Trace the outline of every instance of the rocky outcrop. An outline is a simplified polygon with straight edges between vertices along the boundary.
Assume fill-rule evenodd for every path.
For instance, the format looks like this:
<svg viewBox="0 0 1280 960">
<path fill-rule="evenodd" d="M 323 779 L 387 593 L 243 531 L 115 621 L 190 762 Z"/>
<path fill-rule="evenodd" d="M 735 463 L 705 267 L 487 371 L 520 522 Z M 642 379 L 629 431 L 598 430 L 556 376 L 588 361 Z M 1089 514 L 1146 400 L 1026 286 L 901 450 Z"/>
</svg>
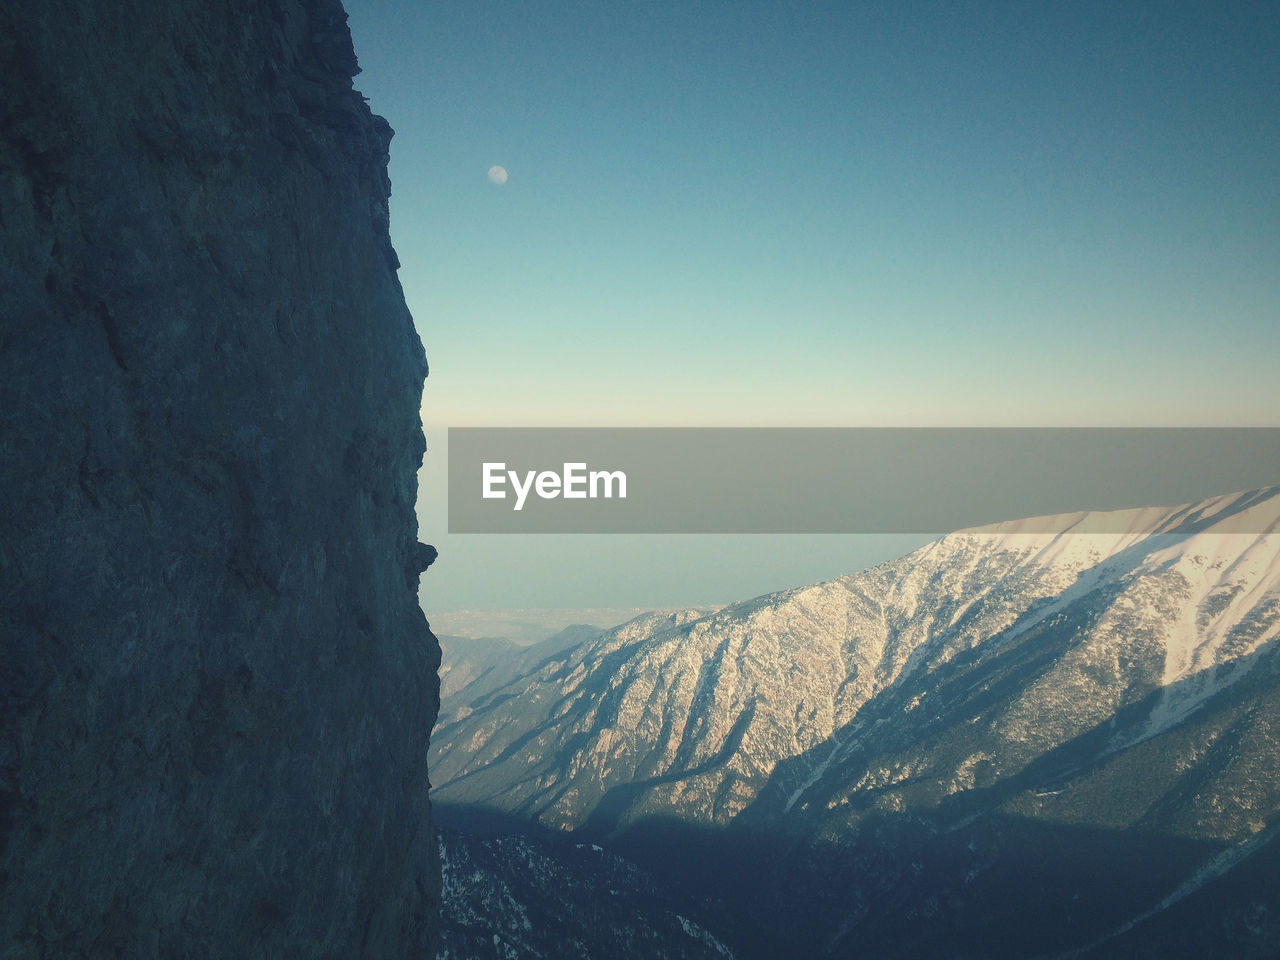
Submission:
<svg viewBox="0 0 1280 960">
<path fill-rule="evenodd" d="M 338 0 L 176 0 L 166 3 L 17 0 L 0 7 L 0 630 L 0 957 L 412 957 L 429 950 L 440 883 L 427 795 L 426 748 L 436 710 L 438 649 L 415 602 L 416 577 L 429 558 L 415 537 L 415 475 L 424 449 L 418 410 L 426 364 L 399 286 L 388 230 L 388 128 L 351 86 L 357 63 Z"/>
</svg>

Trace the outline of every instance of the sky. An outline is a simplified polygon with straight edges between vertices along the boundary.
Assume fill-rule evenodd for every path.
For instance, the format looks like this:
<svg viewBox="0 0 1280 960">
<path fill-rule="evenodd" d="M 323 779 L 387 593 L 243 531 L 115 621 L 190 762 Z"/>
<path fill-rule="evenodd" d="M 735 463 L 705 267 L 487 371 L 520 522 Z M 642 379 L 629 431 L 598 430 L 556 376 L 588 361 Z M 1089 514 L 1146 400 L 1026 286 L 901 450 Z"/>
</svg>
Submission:
<svg viewBox="0 0 1280 960">
<path fill-rule="evenodd" d="M 421 536 L 442 550 L 422 589 L 426 608 L 720 603 L 836 575 L 905 552 L 921 538 L 449 536 L 444 529 L 444 429 L 450 426 L 729 426 L 1280 425 L 1280 9 L 1268 3 L 697 2 L 572 3 L 345 0 L 361 72 L 354 83 L 393 127 L 391 226 L 403 287 L 432 365 L 423 405 L 429 448 L 420 497 Z"/>
</svg>

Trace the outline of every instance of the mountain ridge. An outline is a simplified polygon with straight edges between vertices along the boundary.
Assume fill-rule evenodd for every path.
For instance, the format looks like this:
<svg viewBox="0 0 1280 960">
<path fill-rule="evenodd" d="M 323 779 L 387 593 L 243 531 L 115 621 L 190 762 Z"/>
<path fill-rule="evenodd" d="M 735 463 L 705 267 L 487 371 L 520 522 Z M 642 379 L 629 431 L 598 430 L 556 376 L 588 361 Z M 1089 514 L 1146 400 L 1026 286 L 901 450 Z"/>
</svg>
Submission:
<svg viewBox="0 0 1280 960">
<path fill-rule="evenodd" d="M 436 804 L 491 813 L 618 847 L 677 882 L 698 882 L 701 897 L 732 879 L 726 928 L 741 930 L 732 945 L 746 957 L 801 944 L 799 955 L 846 956 L 855 941 L 885 956 L 930 956 L 964 936 L 983 949 L 1039 911 L 1055 917 L 1008 956 L 1103 955 L 1135 928 L 1185 931 L 1196 926 L 1190 911 L 1273 854 L 1272 828 L 1280 819 L 1280 536 L 1280 488 L 1266 488 L 1167 509 L 1075 516 L 1050 534 L 1015 522 L 951 533 L 902 558 L 856 573 L 739 602 L 715 611 L 644 615 L 551 658 L 474 702 L 470 714 L 436 730 Z M 1257 945 L 1246 917 L 1232 908 L 1232 942 L 1246 953 Z M 1251 889 L 1243 904 L 1280 912 L 1278 898 Z"/>
<path fill-rule="evenodd" d="M 698 766 L 724 751 L 736 735 L 743 739 L 725 760 L 735 772 L 704 795 L 727 789 L 723 802 L 697 811 L 706 821 L 723 823 L 745 808 L 742 780 L 759 778 L 770 756 L 783 760 L 825 743 L 875 696 L 925 667 L 928 671 L 981 644 L 991 654 L 1086 599 L 1096 600 L 1117 584 L 1127 585 L 1098 625 L 1095 645 L 1128 643 L 1142 660 L 1123 672 L 1126 685 L 1166 687 L 1184 674 L 1205 675 L 1199 688 L 1184 687 L 1165 699 L 1148 735 L 1183 716 L 1231 674 L 1205 674 L 1275 637 L 1280 549 L 1269 535 L 1206 535 L 1218 523 L 1246 511 L 1273 510 L 1280 499 L 1274 490 L 1216 498 L 1166 512 L 1134 511 L 1144 526 L 1101 533 L 1075 532 L 1088 515 L 1061 534 L 1020 534 L 1016 524 L 951 533 L 903 558 L 850 575 L 729 605 L 712 614 L 643 615 L 500 689 L 512 712 L 526 717 L 547 705 L 540 726 L 526 731 L 539 745 L 556 746 L 548 731 L 558 730 L 579 750 L 571 767 L 596 770 L 605 781 L 634 783 L 679 774 L 686 784 L 699 778 Z M 457 754 L 451 748 L 464 732 L 476 746 L 485 736 L 481 720 L 438 727 L 437 798 L 459 803 L 461 778 L 491 778 L 497 753 Z M 1055 694 L 1055 680 L 1041 682 L 1038 691 L 1058 698 L 1054 709 L 1078 728 L 1103 707 L 1109 716 L 1121 702 L 1117 674 L 1100 680 L 1086 709 Z M 1139 650 L 1155 616 L 1174 616 L 1171 604 L 1180 597 L 1184 604 L 1162 646 L 1147 636 L 1149 649 Z M 562 824 L 577 825 L 572 798 L 555 797 L 538 814 L 547 824 L 562 810 Z M 584 703 L 579 686 L 587 676 L 611 678 L 594 701 Z M 774 683 L 765 697 L 754 696 L 773 667 L 804 684 Z M 1008 718 L 1035 740 L 1025 709 Z M 681 809 L 680 791 L 672 789 L 660 805 Z M 627 765 L 627 777 L 609 777 L 618 760 Z M 482 716 L 503 708 L 491 701 L 479 705 Z M 1143 583 L 1165 580 L 1159 597 Z M 1079 660 L 1095 650 L 1063 653 Z M 575 714 L 565 698 L 584 708 Z M 929 695 L 921 690 L 911 709 Z M 564 687 L 550 704 L 555 684 Z"/>
</svg>

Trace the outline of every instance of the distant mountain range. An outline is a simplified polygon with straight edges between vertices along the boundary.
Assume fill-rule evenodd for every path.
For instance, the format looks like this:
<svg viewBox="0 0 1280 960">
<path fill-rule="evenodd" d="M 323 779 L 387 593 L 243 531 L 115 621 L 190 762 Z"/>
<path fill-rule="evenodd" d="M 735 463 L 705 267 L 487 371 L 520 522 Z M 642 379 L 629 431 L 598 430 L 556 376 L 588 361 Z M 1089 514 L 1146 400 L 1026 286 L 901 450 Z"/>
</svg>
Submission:
<svg viewBox="0 0 1280 960">
<path fill-rule="evenodd" d="M 1057 533 L 1025 533 L 1045 526 L 1011 523 L 948 535 L 895 562 L 818 584 L 706 611 L 646 615 L 579 642 L 511 658 L 450 692 L 433 735 L 431 769 L 441 819 L 479 816 L 591 838 L 628 853 L 719 908 L 726 940 L 743 956 L 1267 956 L 1280 938 L 1280 894 L 1250 879 L 1280 864 L 1280 655 L 1280 487 L 1175 508 L 1065 517 Z"/>
<path fill-rule="evenodd" d="M 442 660 L 439 670 L 442 702 L 448 701 L 450 711 L 445 722 L 464 717 L 470 711 L 464 700 L 472 700 L 531 672 L 547 658 L 564 650 L 598 638 L 606 628 L 584 624 L 574 624 L 537 643 L 522 645 L 504 637 L 482 637 L 478 638 L 441 636 Z M 466 695 L 461 699 L 456 695 L 464 691 Z"/>
</svg>

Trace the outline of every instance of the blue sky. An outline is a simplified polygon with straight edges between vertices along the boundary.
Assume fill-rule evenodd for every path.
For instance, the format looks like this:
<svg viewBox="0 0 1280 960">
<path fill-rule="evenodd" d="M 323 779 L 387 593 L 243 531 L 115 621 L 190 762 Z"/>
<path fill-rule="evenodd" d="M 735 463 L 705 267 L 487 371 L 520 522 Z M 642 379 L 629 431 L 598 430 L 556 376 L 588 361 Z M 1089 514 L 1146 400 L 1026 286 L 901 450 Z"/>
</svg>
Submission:
<svg viewBox="0 0 1280 960">
<path fill-rule="evenodd" d="M 392 125 L 392 227 L 404 288 L 433 366 L 423 405 L 429 441 L 441 453 L 445 425 L 1053 425 L 1278 424 L 1280 387 L 1280 10 L 1268 3 L 603 3 L 348 2 L 363 92 Z M 438 589 L 446 606 L 509 605 L 483 575 L 505 556 L 559 557 L 536 575 L 515 559 L 506 595 L 555 596 L 547 605 L 728 600 L 755 588 L 706 575 L 704 597 L 687 574 L 665 587 L 635 573 L 655 556 L 703 557 L 700 567 L 752 551 L 741 541 L 651 544 L 643 549 L 574 538 L 442 538 L 442 480 L 424 477 L 423 537 L 443 541 Z M 810 551 L 832 576 L 886 548 L 825 538 Z M 756 578 L 780 587 L 816 577 L 790 562 Z M 495 163 L 510 173 L 501 186 L 485 177 Z M 645 596 L 618 595 L 644 579 Z"/>
</svg>

